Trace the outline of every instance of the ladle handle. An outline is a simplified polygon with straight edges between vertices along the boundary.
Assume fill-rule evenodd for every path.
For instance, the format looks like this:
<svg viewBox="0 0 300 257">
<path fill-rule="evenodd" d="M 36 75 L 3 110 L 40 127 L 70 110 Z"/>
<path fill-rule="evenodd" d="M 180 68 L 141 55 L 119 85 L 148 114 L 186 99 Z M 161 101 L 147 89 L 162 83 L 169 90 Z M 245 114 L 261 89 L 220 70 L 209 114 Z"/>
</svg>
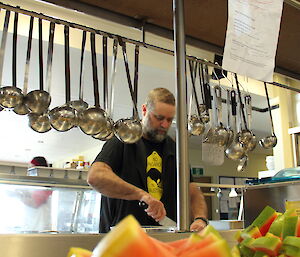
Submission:
<svg viewBox="0 0 300 257">
<path fill-rule="evenodd" d="M 103 36 L 102 40 L 103 54 L 103 102 L 104 110 L 107 111 L 108 109 L 108 64 L 107 47 L 107 36 Z"/>
<path fill-rule="evenodd" d="M 252 114 L 252 100 L 250 95 L 246 95 L 244 99 L 245 99 L 245 103 L 247 118 L 248 124 L 247 122 L 248 126 L 248 129 L 251 130 Z"/>
<path fill-rule="evenodd" d="M 30 64 L 31 54 L 32 44 L 33 28 L 34 22 L 34 18 L 32 15 L 30 18 L 29 31 L 27 45 L 26 61 L 25 66 L 24 80 L 23 89 L 23 94 L 25 95 L 27 94 L 28 86 L 29 72 Z"/>
<path fill-rule="evenodd" d="M 83 64 L 85 48 L 86 40 L 86 31 L 84 30 L 83 29 L 82 38 L 81 50 L 80 67 L 79 84 L 79 99 L 82 100 L 83 98 L 83 89 L 82 84 L 83 76 L 82 78 L 83 70 Z"/>
<path fill-rule="evenodd" d="M 0 53 L 0 84 L 2 83 L 3 67 L 4 61 L 4 57 L 6 45 L 7 40 L 8 26 L 9 28 L 10 13 L 12 13 L 8 10 L 6 10 L 4 21 L 3 29 L 2 34 L 1 44 Z"/>
<path fill-rule="evenodd" d="M 230 123 L 230 116 L 231 118 L 230 114 L 231 112 L 230 105 L 231 91 L 227 89 L 226 92 L 226 99 L 227 115 L 227 128 L 230 128 L 231 124 Z"/>
<path fill-rule="evenodd" d="M 14 16 L 14 20 L 13 37 L 13 47 L 12 58 L 12 85 L 15 87 L 17 87 L 17 45 L 18 27 L 18 19 L 19 15 L 16 11 L 15 13 Z"/>
<path fill-rule="evenodd" d="M 135 101 L 133 89 L 132 83 L 130 75 L 128 60 L 126 50 L 126 45 L 121 38 L 120 36 L 119 39 L 119 44 L 120 44 L 122 48 L 123 56 L 125 67 L 128 83 L 128 85 L 130 93 L 134 107 L 136 115 L 136 117 L 134 118 L 138 118 L 138 116 L 137 103 Z"/>
<path fill-rule="evenodd" d="M 39 80 L 40 90 L 43 90 L 44 86 L 43 75 L 43 47 L 42 30 L 42 20 L 43 19 L 39 18 L 39 50 Z"/>
<path fill-rule="evenodd" d="M 99 94 L 98 81 L 97 66 L 96 55 L 95 38 L 95 33 L 91 33 L 90 36 L 91 46 L 92 64 L 93 77 L 94 93 L 95 106 L 99 107 L 100 106 L 99 99 Z"/>
<path fill-rule="evenodd" d="M 235 77 L 236 83 L 238 94 L 240 104 L 241 112 L 244 124 L 246 130 L 248 130 L 248 127 L 246 121 L 244 110 L 243 106 L 241 93 L 238 80 L 237 75 L 235 72 Z"/>
<path fill-rule="evenodd" d="M 216 104 L 217 118 L 217 124 L 222 124 L 222 91 L 220 86 L 215 86 L 214 88 L 216 100 Z"/>
<path fill-rule="evenodd" d="M 137 44 L 135 47 L 135 56 L 134 73 L 134 89 L 133 87 L 134 95 L 134 99 L 136 104 L 137 104 L 138 88 L 138 81 L 139 75 L 138 77 L 139 71 L 139 47 Z M 137 113 L 135 113 L 135 107 L 133 110 L 133 116 L 136 117 L 137 117 Z"/>
<path fill-rule="evenodd" d="M 199 63 L 198 66 L 198 72 L 200 87 L 201 94 L 202 100 L 202 102 L 205 106 L 205 97 L 204 88 L 203 73 L 202 63 Z"/>
<path fill-rule="evenodd" d="M 112 116 L 112 109 L 114 105 L 114 94 L 115 90 L 114 87 L 114 83 L 116 71 L 117 56 L 118 50 L 118 41 L 115 37 L 113 44 L 113 48 L 112 65 L 110 77 L 110 104 L 108 112 L 108 115 Z"/>
<path fill-rule="evenodd" d="M 70 94 L 71 96 L 70 87 L 70 59 L 69 34 L 69 26 L 65 25 L 64 28 L 64 32 L 65 50 L 65 74 L 66 92 L 66 102 L 67 104 L 70 100 Z"/>
<path fill-rule="evenodd" d="M 50 23 L 49 33 L 48 50 L 47 57 L 46 80 L 46 84 L 48 92 L 50 93 L 51 85 L 52 66 L 53 56 L 54 38 L 55 28 L 55 23 L 53 22 Z"/>
<path fill-rule="evenodd" d="M 267 86 L 266 82 L 264 82 L 264 85 L 267 99 L 268 109 L 270 117 L 272 132 L 273 136 L 275 136 L 275 132 L 274 128 L 272 115 L 271 110 L 270 102 L 268 93 Z"/>
<path fill-rule="evenodd" d="M 199 119 L 201 116 L 201 114 L 199 108 L 199 103 L 196 90 L 195 83 L 196 78 L 197 70 L 198 63 L 191 60 L 189 60 L 190 76 L 191 76 L 192 88 L 194 97 L 196 104 L 196 108 Z"/>
</svg>

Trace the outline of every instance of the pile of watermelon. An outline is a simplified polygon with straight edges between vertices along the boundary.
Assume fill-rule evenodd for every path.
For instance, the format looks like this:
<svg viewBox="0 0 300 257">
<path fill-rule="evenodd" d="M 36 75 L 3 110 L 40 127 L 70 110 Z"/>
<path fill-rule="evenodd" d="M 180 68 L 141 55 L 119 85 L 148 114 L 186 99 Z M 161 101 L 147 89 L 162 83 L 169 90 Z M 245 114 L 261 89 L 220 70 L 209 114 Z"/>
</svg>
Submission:
<svg viewBox="0 0 300 257">
<path fill-rule="evenodd" d="M 257 257 L 278 256 L 283 257 L 287 256 L 292 257 L 300 257 L 300 219 L 297 215 L 295 210 L 288 210 L 284 213 L 277 212 L 269 206 L 266 206 L 259 215 L 252 223 L 252 224 L 243 230 L 239 231 L 235 236 L 239 244 L 232 249 L 232 256 L 235 257 L 239 256 L 252 257 Z"/>
<path fill-rule="evenodd" d="M 285 212 L 284 214 L 277 212 L 267 205 L 264 209 L 249 227 L 239 231 L 235 236 L 238 244 L 230 249 L 225 239 L 210 225 L 200 232 L 191 234 L 190 237 L 170 242 L 162 242 L 153 238 L 146 233 L 134 217 L 130 215 L 125 218 L 111 231 L 101 240 L 92 252 L 79 248 L 71 248 L 67 257 L 241 257 L 263 257 L 267 256 L 294 257 L 300 257 L 300 220 L 294 210 Z"/>
</svg>

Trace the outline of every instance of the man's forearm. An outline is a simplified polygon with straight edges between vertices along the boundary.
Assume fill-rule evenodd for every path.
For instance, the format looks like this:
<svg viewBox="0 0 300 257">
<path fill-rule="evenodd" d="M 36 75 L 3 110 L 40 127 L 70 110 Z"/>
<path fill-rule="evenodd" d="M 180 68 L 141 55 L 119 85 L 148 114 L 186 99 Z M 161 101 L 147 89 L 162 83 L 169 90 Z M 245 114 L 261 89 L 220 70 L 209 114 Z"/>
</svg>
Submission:
<svg viewBox="0 0 300 257">
<path fill-rule="evenodd" d="M 200 188 L 197 187 L 194 183 L 190 183 L 190 189 L 191 207 L 191 212 L 192 218 L 193 220 L 198 217 L 202 217 L 207 218 L 207 206 L 205 200 L 205 198 Z"/>
<path fill-rule="evenodd" d="M 143 196 L 147 194 L 146 192 L 139 188 L 135 186 L 128 183 L 115 174 L 110 167 L 110 166 L 102 162 L 95 162 L 89 170 L 88 175 L 87 182 L 96 190 L 102 194 L 112 198 L 115 198 L 127 200 L 140 200 Z"/>
</svg>

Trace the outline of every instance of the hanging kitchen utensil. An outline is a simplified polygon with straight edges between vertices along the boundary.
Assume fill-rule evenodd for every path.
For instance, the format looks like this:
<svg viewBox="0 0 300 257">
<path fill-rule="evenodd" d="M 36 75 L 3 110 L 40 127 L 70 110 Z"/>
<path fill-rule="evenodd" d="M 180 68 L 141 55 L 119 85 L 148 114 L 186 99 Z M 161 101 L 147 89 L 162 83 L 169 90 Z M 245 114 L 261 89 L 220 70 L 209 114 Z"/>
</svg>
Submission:
<svg viewBox="0 0 300 257">
<path fill-rule="evenodd" d="M 222 90 L 220 86 L 219 85 L 214 87 L 215 94 L 215 98 L 217 115 L 217 126 L 214 131 L 214 142 L 220 146 L 225 146 L 228 140 L 228 133 L 226 129 L 223 125 L 222 120 Z"/>
<path fill-rule="evenodd" d="M 245 156 L 245 150 L 243 145 L 237 140 L 237 136 L 235 134 L 235 137 L 233 141 L 230 146 L 228 146 L 225 150 L 225 156 L 230 159 L 233 160 L 239 160 Z M 237 130 L 237 127 L 241 128 L 240 127 L 237 123 L 236 114 L 237 116 L 237 111 L 236 92 L 233 90 L 231 90 L 231 103 L 233 122 L 233 128 L 234 134 Z"/>
<path fill-rule="evenodd" d="M 205 129 L 205 125 L 201 119 L 201 112 L 199 108 L 199 103 L 196 90 L 195 83 L 198 63 L 194 61 L 190 60 L 189 59 L 190 77 L 191 75 L 192 91 L 191 104 L 192 107 L 193 96 L 196 104 L 196 108 L 197 114 L 191 115 L 189 116 L 188 123 L 188 130 L 191 135 L 198 136 L 204 133 Z"/>
<path fill-rule="evenodd" d="M 252 118 L 252 100 L 250 95 L 246 95 L 245 98 L 245 107 L 247 118 L 247 125 L 249 130 L 252 134 L 252 138 L 245 144 L 246 151 L 253 151 L 255 148 L 257 144 L 257 141 L 256 137 L 252 131 L 251 131 Z"/>
<path fill-rule="evenodd" d="M 226 92 L 226 97 L 227 115 L 227 130 L 228 136 L 226 144 L 226 147 L 230 146 L 232 144 L 235 135 L 233 130 L 231 126 L 231 110 L 230 105 L 231 107 L 231 91 L 227 89 Z"/>
<path fill-rule="evenodd" d="M 207 93 L 209 86 L 208 81 L 206 81 L 207 76 L 204 76 L 203 65 L 202 63 L 199 63 L 198 68 L 199 77 L 200 87 L 202 98 L 203 104 L 201 104 L 199 108 L 201 113 L 201 119 L 204 123 L 208 123 L 210 120 L 209 114 L 206 103 L 208 100 L 207 98 L 211 97 L 210 92 L 210 90 L 208 95 Z"/>
<path fill-rule="evenodd" d="M 32 112 L 28 114 L 29 122 L 30 127 L 37 132 L 41 133 L 45 133 L 51 129 L 50 119 L 48 113 L 48 106 L 47 109 L 42 112 L 44 113 L 38 113 Z M 48 90 L 50 90 L 51 76 L 52 58 L 53 53 L 54 33 L 55 28 L 54 23 L 50 23 L 49 36 L 48 50 L 47 63 L 47 79 L 46 81 L 48 85 Z M 39 75 L 40 89 L 43 89 L 44 77 L 43 79 L 44 74 L 43 69 L 43 55 L 42 32 L 42 21 L 43 20 L 39 19 Z M 36 99 L 36 105 L 37 109 L 43 109 L 44 107 L 40 108 L 42 103 L 42 102 L 46 103 L 47 96 L 51 97 L 48 92 L 39 90 L 30 91 L 32 99 Z M 27 95 L 25 98 L 25 104 L 27 107 L 30 100 Z M 42 96 L 43 101 L 40 101 L 37 96 Z M 50 99 L 51 102 L 51 98 Z"/>
<path fill-rule="evenodd" d="M 15 12 L 14 17 L 13 41 L 12 62 L 12 86 L 8 86 L 2 87 L 0 89 L 0 105 L 6 108 L 13 108 L 21 103 L 23 98 L 22 90 L 18 88 L 17 87 L 17 43 L 18 21 L 18 14 L 19 13 Z"/>
<path fill-rule="evenodd" d="M 83 65 L 86 40 L 86 31 L 83 30 L 82 37 L 81 53 L 80 66 L 79 85 L 79 99 L 77 100 L 72 101 L 68 102 L 68 105 L 73 108 L 78 112 L 80 112 L 87 109 L 88 107 L 88 103 L 86 103 L 83 99 Z"/>
<path fill-rule="evenodd" d="M 237 167 L 237 171 L 239 172 L 243 172 L 248 164 L 248 162 L 249 158 L 247 154 L 244 156 L 244 157 L 239 160 L 239 163 Z"/>
<path fill-rule="evenodd" d="M 10 17 L 10 11 L 8 10 L 6 10 L 4 21 L 3 29 L 2 32 L 2 36 L 0 50 L 0 83 L 2 86 L 2 76 L 3 72 L 4 56 L 6 45 L 7 39 L 7 35 L 9 23 Z M 0 107 L 0 111 L 2 111 L 4 109 L 1 105 Z M 0 90 L 1 92 L 1 88 Z"/>
<path fill-rule="evenodd" d="M 209 165 L 213 165 L 218 166 L 222 165 L 224 161 L 224 147 L 219 146 L 219 145 L 214 143 L 214 130 L 217 123 L 217 115 L 216 110 L 214 113 L 212 108 L 216 109 L 216 106 L 212 107 L 212 98 L 211 91 L 209 83 L 208 70 L 207 66 L 205 64 L 204 69 L 204 74 L 205 82 L 204 86 L 205 98 L 206 109 L 208 110 L 209 118 L 210 128 L 207 133 L 205 138 L 202 143 L 202 161 Z M 216 101 L 214 101 L 214 106 Z"/>
<path fill-rule="evenodd" d="M 253 136 L 252 132 L 249 130 L 247 124 L 244 109 L 244 105 L 243 105 L 241 93 L 239 84 L 236 72 L 235 74 L 235 78 L 238 94 L 239 101 L 240 105 L 240 109 L 242 117 L 241 125 L 242 124 L 244 124 L 244 129 L 237 133 L 237 140 L 244 145 L 250 142 Z"/>
<path fill-rule="evenodd" d="M 98 80 L 97 65 L 96 56 L 95 37 L 95 33 L 91 33 L 90 35 L 92 60 L 93 78 L 94 91 L 94 95 L 95 105 L 83 111 L 79 114 L 79 126 L 80 128 L 85 134 L 90 135 L 94 135 L 99 133 L 105 129 L 107 125 L 107 120 L 106 113 L 101 107 L 100 109 L 99 91 Z"/>
<path fill-rule="evenodd" d="M 119 44 L 120 44 L 122 48 L 123 56 L 128 84 L 128 86 L 133 104 L 134 112 L 134 114 L 132 118 L 123 119 L 119 119 L 114 125 L 115 133 L 116 137 L 121 141 L 125 143 L 134 143 L 138 141 L 142 136 L 142 126 L 138 115 L 137 104 L 135 100 L 135 98 L 131 80 L 128 61 L 127 57 L 126 48 L 126 44 L 121 40 L 123 39 L 119 38 Z M 135 56 L 139 56 L 139 47 L 140 46 L 136 45 L 135 50 Z M 137 74 L 135 74 L 134 78 L 136 79 L 138 78 Z M 135 63 L 136 66 L 139 63 Z"/>
<path fill-rule="evenodd" d="M 264 85 L 267 99 L 268 109 L 270 117 L 272 131 L 272 135 L 264 138 L 259 141 L 260 146 L 261 146 L 266 149 L 269 149 L 275 147 L 277 144 L 277 136 L 276 138 L 273 122 L 271 110 L 271 107 L 268 93 L 267 86 L 266 82 L 264 82 Z"/>
<path fill-rule="evenodd" d="M 22 100 L 21 104 L 17 105 L 13 110 L 16 114 L 21 115 L 25 115 L 29 113 L 30 111 L 26 105 L 25 103 L 28 86 L 29 72 L 31 55 L 32 41 L 33 29 L 34 21 L 34 17 L 32 16 L 31 15 L 30 20 L 29 29 L 27 45 L 26 61 L 25 66 L 24 80 L 23 87 L 23 93 L 24 97 Z"/>
<path fill-rule="evenodd" d="M 39 90 L 35 90 L 30 92 L 27 94 L 25 103 L 26 105 L 31 111 L 33 113 L 41 114 L 46 112 L 51 102 L 51 98 L 50 94 L 46 91 L 44 90 L 43 71 L 43 49 L 42 28 L 42 20 L 43 19 L 39 18 L 39 77 L 40 81 L 39 86 L 40 86 Z"/>
<path fill-rule="evenodd" d="M 69 26 L 65 25 L 64 28 L 64 34 L 65 56 L 65 91 L 66 101 L 65 105 L 57 107 L 56 107 L 49 112 L 50 122 L 52 127 L 58 131 L 64 132 L 69 130 L 75 126 L 76 117 L 75 113 L 75 109 L 74 109 L 67 104 L 70 100 L 71 92 L 70 93 L 71 88 L 70 81 L 70 57 L 69 34 Z"/>
<path fill-rule="evenodd" d="M 103 35 L 103 42 L 102 40 L 103 46 L 103 105 L 105 110 L 107 114 L 109 110 L 108 103 L 108 78 L 107 55 L 107 37 Z M 106 140 L 107 140 L 113 136 L 113 120 L 107 115 L 106 126 L 105 127 L 101 132 L 95 135 L 93 135 L 94 138 L 105 141 Z"/>
</svg>

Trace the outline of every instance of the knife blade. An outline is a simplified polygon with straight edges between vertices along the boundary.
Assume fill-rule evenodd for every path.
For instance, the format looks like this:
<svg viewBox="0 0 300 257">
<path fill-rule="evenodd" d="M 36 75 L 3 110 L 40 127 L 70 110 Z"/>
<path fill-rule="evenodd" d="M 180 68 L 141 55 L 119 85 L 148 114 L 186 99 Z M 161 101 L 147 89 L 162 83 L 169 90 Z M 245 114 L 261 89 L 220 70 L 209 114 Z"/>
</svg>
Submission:
<svg viewBox="0 0 300 257">
<path fill-rule="evenodd" d="M 175 221 L 170 218 L 166 216 L 161 220 L 157 222 L 159 223 L 159 224 L 165 227 L 176 227 L 177 225 Z M 143 208 L 144 210 L 148 208 L 148 204 L 143 201 L 139 201 L 139 206 Z"/>
</svg>

